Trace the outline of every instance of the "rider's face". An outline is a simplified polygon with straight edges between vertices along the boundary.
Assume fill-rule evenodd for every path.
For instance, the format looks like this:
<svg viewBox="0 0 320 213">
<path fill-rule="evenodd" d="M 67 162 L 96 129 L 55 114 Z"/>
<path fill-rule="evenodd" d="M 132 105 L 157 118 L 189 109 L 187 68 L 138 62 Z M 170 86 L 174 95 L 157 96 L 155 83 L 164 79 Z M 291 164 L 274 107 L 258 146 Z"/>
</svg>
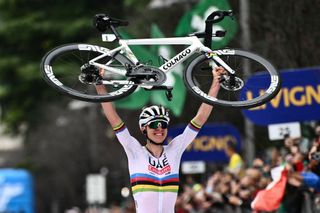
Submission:
<svg viewBox="0 0 320 213">
<path fill-rule="evenodd" d="M 167 136 L 167 125 L 166 125 L 163 123 L 155 123 L 157 122 L 150 124 L 146 127 L 148 137 L 153 141 L 157 143 L 162 143 L 165 139 Z"/>
</svg>

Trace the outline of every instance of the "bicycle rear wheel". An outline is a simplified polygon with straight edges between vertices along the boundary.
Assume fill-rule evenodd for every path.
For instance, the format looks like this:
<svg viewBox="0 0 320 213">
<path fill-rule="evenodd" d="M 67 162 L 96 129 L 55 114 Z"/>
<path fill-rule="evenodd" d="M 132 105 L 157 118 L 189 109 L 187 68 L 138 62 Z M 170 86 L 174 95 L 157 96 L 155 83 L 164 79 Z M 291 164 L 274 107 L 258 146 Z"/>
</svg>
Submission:
<svg viewBox="0 0 320 213">
<path fill-rule="evenodd" d="M 212 79 L 212 69 L 210 65 L 214 60 L 203 55 L 201 55 L 194 59 L 187 68 L 184 74 L 184 81 L 189 91 L 204 102 L 213 105 L 219 105 L 240 108 L 249 108 L 261 105 L 272 99 L 280 91 L 280 76 L 272 65 L 262 57 L 247 51 L 237 50 L 226 50 L 228 49 L 214 51 L 219 57 L 235 71 L 235 76 L 231 77 L 230 75 L 226 76 L 225 81 L 221 83 L 220 90 L 216 98 L 212 97 L 207 94 L 211 85 Z"/>
<path fill-rule="evenodd" d="M 88 65 L 90 60 L 109 51 L 108 49 L 102 47 L 86 44 L 68 44 L 56 48 L 47 53 L 43 58 L 41 64 L 41 71 L 46 82 L 52 87 L 65 95 L 67 95 L 75 99 L 91 102 L 104 102 L 113 101 L 124 97 L 132 93 L 137 87 L 130 79 L 123 75 L 111 73 L 108 73 L 108 70 L 105 70 L 106 76 L 106 80 L 112 83 L 104 84 L 108 93 L 106 94 L 97 94 L 94 84 L 80 82 L 79 78 L 81 71 L 81 67 L 86 64 Z M 108 64 L 109 67 L 125 70 L 125 65 L 132 65 L 132 62 L 124 56 L 120 54 L 117 54 L 113 57 L 106 56 L 96 61 L 102 64 Z"/>
</svg>

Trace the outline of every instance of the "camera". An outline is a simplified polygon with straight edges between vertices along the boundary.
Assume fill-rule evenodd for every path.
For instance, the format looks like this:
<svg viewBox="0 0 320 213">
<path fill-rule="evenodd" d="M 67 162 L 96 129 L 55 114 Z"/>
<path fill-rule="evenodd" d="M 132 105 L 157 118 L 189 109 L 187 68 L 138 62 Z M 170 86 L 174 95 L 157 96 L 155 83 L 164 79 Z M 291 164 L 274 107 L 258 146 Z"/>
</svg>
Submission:
<svg viewBox="0 0 320 213">
<path fill-rule="evenodd" d="M 311 154 L 311 159 L 316 161 L 320 162 L 320 152 L 315 152 Z"/>
</svg>

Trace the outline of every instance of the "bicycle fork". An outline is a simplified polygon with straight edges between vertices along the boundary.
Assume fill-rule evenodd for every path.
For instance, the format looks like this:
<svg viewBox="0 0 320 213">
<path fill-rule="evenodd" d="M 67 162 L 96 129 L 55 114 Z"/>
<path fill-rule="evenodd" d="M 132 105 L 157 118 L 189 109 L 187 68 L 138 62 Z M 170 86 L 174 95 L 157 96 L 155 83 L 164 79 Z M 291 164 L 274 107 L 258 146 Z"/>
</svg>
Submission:
<svg viewBox="0 0 320 213">
<path fill-rule="evenodd" d="M 219 49 L 217 52 L 213 51 L 213 52 L 206 53 L 207 58 L 212 58 L 212 59 L 209 64 L 212 69 L 213 69 L 219 66 L 223 67 L 229 74 L 227 75 L 222 75 L 220 81 L 221 84 L 223 88 L 230 91 L 234 91 L 238 90 L 242 88 L 244 84 L 243 80 L 237 77 L 236 78 L 235 70 L 234 70 L 228 65 L 218 56 L 219 52 Z"/>
</svg>

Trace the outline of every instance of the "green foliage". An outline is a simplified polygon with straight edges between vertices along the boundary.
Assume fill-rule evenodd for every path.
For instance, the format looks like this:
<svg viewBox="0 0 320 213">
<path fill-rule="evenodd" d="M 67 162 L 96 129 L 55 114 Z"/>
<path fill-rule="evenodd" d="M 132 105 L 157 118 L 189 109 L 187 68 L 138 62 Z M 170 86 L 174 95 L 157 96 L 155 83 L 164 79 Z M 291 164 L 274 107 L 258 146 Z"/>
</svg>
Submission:
<svg viewBox="0 0 320 213">
<path fill-rule="evenodd" d="M 92 26 L 92 18 L 95 13 L 121 13 L 122 9 L 122 3 L 116 0 L 100 1 L 92 1 L 88 0 L 78 1 L 73 0 L 65 1 L 60 0 L 56 1 L 51 0 L 47 1 L 33 0 L 0 0 L 0 89 L 0 105 L 2 113 L 2 120 L 12 132 L 17 131 L 19 126 L 23 122 L 30 121 L 33 117 L 37 117 L 37 107 L 44 102 L 59 97 L 57 93 L 47 86 L 42 79 L 39 67 L 41 60 L 45 53 L 54 47 L 66 43 L 84 42 L 99 35 Z"/>
</svg>

